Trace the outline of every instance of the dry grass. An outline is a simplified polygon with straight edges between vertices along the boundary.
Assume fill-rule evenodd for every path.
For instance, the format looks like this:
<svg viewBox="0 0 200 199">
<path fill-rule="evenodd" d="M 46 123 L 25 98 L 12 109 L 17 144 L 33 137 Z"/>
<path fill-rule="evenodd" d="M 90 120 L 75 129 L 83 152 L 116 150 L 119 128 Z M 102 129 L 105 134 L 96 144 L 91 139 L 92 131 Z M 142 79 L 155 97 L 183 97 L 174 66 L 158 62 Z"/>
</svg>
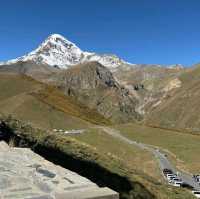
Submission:
<svg viewBox="0 0 200 199">
<path fill-rule="evenodd" d="M 29 77 L 20 75 L 0 73 L 0 112 L 6 115 L 12 114 L 18 118 L 31 123 L 36 126 L 47 129 L 51 129 L 55 128 L 62 129 L 68 129 L 87 128 L 90 123 L 96 123 L 109 124 L 109 121 L 104 119 L 102 116 L 93 110 L 91 110 L 82 105 L 75 102 L 71 99 L 65 96 L 59 91 L 53 87 L 44 84 L 36 81 Z"/>
<path fill-rule="evenodd" d="M 80 118 L 92 123 L 97 124 L 110 124 L 109 120 L 104 118 L 104 117 L 99 114 L 94 110 L 92 110 L 81 104 L 76 102 L 71 98 L 64 95 L 63 93 L 52 87 L 48 86 L 36 93 L 33 93 L 33 97 L 34 96 L 41 101 L 53 107 L 54 108 L 72 116 Z"/>
<path fill-rule="evenodd" d="M 140 173 L 140 174 L 149 176 L 159 181 L 160 181 L 161 177 L 159 167 L 152 154 L 146 151 L 132 145 L 128 145 L 128 144 L 121 141 L 116 138 L 114 138 L 106 133 L 99 129 L 91 129 L 83 134 L 72 136 L 76 139 L 83 142 L 88 144 L 95 148 L 98 152 L 103 153 L 114 156 L 114 157 L 118 159 L 129 168 L 130 171 L 134 171 L 134 173 Z"/>
<path fill-rule="evenodd" d="M 51 133 L 38 129 L 33 128 L 22 123 L 17 120 L 13 120 L 12 118 L 9 118 L 3 121 L 12 129 L 17 130 L 19 136 L 23 137 L 32 142 L 36 142 L 42 146 L 58 149 L 61 153 L 65 154 L 79 160 L 84 161 L 88 161 L 92 164 L 97 164 L 101 167 L 106 169 L 109 173 L 113 173 L 119 176 L 125 177 L 132 185 L 133 190 L 128 193 L 124 195 L 124 198 L 130 199 L 135 198 L 139 198 L 176 199 L 193 199 L 194 197 L 187 191 L 183 189 L 179 189 L 167 186 L 159 183 L 148 175 L 138 170 L 132 169 L 126 163 L 126 161 L 131 161 L 133 165 L 137 160 L 136 158 L 134 162 L 134 157 L 130 156 L 140 156 L 144 158 L 144 162 L 148 161 L 148 156 L 141 150 L 124 144 L 115 139 L 109 137 L 104 135 L 104 132 L 96 131 L 96 130 L 88 132 L 88 134 L 83 135 L 74 137 L 68 136 L 61 134 L 55 134 Z M 106 173 L 102 173 L 102 178 L 106 177 Z M 120 145 L 122 148 L 118 149 Z M 95 145 L 95 139 L 96 141 L 97 144 Z M 127 157 L 126 158 L 124 152 L 125 152 Z M 90 139 L 88 142 L 88 138 Z"/>
<path fill-rule="evenodd" d="M 152 111 L 147 117 L 147 123 L 149 124 L 172 129 L 182 130 L 190 132 L 195 132 L 200 133 L 200 117 L 199 119 L 200 106 L 199 102 L 200 94 L 199 90 L 200 88 L 200 66 L 195 67 L 197 68 L 192 68 L 187 70 L 178 77 L 182 81 L 182 86 L 178 89 L 176 89 L 170 93 L 163 99 L 161 104 Z"/>
<path fill-rule="evenodd" d="M 135 124 L 128 124 L 124 125 L 120 125 L 115 127 L 120 130 L 123 134 L 131 139 L 148 144 L 149 144 L 160 147 L 160 148 L 165 149 L 174 154 L 176 158 L 173 159 L 180 160 L 176 162 L 177 164 L 183 168 L 183 164 L 184 165 L 184 169 L 194 173 L 199 173 L 200 169 L 200 155 L 199 157 L 200 149 L 200 137 L 199 135 L 183 133 L 156 128 L 146 127 L 148 126 L 143 126 Z"/>
</svg>

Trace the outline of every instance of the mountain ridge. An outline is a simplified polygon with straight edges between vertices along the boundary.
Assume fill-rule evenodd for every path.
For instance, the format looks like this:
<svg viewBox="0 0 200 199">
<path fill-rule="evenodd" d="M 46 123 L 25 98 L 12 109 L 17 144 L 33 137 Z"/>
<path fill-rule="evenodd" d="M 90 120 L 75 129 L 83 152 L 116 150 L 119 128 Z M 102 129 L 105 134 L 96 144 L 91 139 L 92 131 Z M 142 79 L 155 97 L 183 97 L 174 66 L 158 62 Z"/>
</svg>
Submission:
<svg viewBox="0 0 200 199">
<path fill-rule="evenodd" d="M 129 68 L 154 66 L 175 69 L 179 68 L 179 69 L 184 67 L 183 65 L 179 64 L 166 65 L 166 66 L 158 64 L 135 64 L 127 62 L 122 59 L 116 55 L 111 53 L 101 53 L 89 52 L 81 50 L 76 44 L 70 41 L 63 36 L 59 34 L 52 34 L 46 38 L 36 49 L 20 57 L 6 61 L 0 62 L 0 66 L 5 65 L 10 65 L 15 64 L 19 62 L 23 62 L 32 61 L 39 65 L 40 64 L 47 65 L 58 68 L 62 69 L 66 69 L 74 65 L 80 64 L 85 62 L 89 62 L 96 61 L 110 69 L 111 71 L 115 71 L 120 68 L 127 70 L 131 69 Z"/>
<path fill-rule="evenodd" d="M 72 42 L 68 40 L 61 35 L 59 34 L 52 34 L 34 50 L 27 54 L 18 58 L 9 60 L 4 62 L 0 62 L 0 66 L 3 65 L 11 65 L 16 63 L 20 61 L 23 62 L 29 61 L 33 61 L 37 64 L 45 64 L 62 69 L 66 69 L 70 67 L 71 66 L 79 64 L 86 62 L 96 61 L 112 70 L 122 65 L 134 65 L 127 62 L 126 62 L 117 56 L 113 54 L 100 54 L 93 52 L 82 51 L 78 46 Z"/>
<path fill-rule="evenodd" d="M 54 84 L 58 88 L 63 91 L 64 94 L 87 106 L 91 109 L 95 109 L 102 115 L 106 118 L 114 122 L 119 121 L 124 122 L 128 121 L 132 121 L 141 119 L 140 115 L 135 111 L 136 104 L 138 103 L 135 96 L 130 95 L 129 91 L 120 85 L 116 80 L 112 73 L 108 68 L 97 62 L 90 62 L 77 65 L 66 70 L 64 70 L 54 74 L 51 78 L 52 82 L 49 81 L 50 84 Z"/>
<path fill-rule="evenodd" d="M 179 78 L 181 74 L 186 72 L 186 68 L 179 64 L 162 67 L 162 65 L 150 64 L 133 64 L 131 65 L 114 55 L 106 54 L 99 55 L 94 53 L 83 51 L 73 43 L 69 41 L 62 36 L 57 34 L 53 34 L 48 37 L 37 49 L 28 54 L 17 59 L 11 60 L 0 65 L 0 72 L 9 72 L 27 75 L 37 80 L 47 84 L 56 85 L 64 94 L 77 100 L 90 108 L 94 109 L 106 118 L 110 119 L 115 122 L 120 121 L 124 122 L 144 119 L 148 114 L 162 106 L 163 102 L 165 102 L 165 98 L 169 96 L 172 92 L 176 93 L 183 86 L 182 82 Z"/>
</svg>

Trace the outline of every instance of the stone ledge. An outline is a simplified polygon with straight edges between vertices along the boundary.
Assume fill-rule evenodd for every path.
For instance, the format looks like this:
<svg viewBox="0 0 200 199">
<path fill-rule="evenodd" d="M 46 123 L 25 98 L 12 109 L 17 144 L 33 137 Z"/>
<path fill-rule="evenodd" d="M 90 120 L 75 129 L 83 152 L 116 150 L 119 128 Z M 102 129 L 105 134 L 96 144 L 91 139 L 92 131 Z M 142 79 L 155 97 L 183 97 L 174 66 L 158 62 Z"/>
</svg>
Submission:
<svg viewBox="0 0 200 199">
<path fill-rule="evenodd" d="M 29 149 L 25 148 L 16 148 L 10 147 L 4 142 L 0 142 L 0 199 L 118 199 L 119 197 L 117 193 L 113 191 L 108 188 L 99 188 L 96 184 L 85 178 L 69 170 L 65 169 L 46 160 Z"/>
</svg>

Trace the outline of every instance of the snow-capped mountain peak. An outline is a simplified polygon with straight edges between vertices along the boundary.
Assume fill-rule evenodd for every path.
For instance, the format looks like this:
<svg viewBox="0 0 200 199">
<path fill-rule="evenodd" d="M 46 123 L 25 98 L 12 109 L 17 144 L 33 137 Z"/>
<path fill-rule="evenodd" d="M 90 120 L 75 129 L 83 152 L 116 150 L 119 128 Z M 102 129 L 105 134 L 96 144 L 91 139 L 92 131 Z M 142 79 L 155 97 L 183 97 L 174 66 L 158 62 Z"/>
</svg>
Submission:
<svg viewBox="0 0 200 199">
<path fill-rule="evenodd" d="M 52 66 L 56 66 L 56 67 L 64 69 L 69 67 L 70 66 L 78 64 L 85 62 L 96 61 L 109 68 L 112 70 L 123 64 L 127 64 L 126 62 L 122 60 L 118 57 L 114 55 L 110 55 L 104 54 L 103 55 L 99 54 L 82 51 L 80 48 L 70 41 L 65 38 L 61 35 L 57 34 L 51 34 L 45 41 L 41 43 L 38 48 L 26 55 L 16 59 L 11 60 L 7 62 L 1 63 L 1 65 L 4 64 L 10 64 L 15 63 L 19 61 L 33 61 L 37 63 L 38 64 L 46 64 Z"/>
<path fill-rule="evenodd" d="M 58 34 L 53 34 L 49 36 L 36 50 L 29 54 L 32 54 L 40 52 L 44 50 L 44 51 L 49 50 L 50 50 L 51 47 L 53 51 L 57 51 L 56 50 L 64 53 L 66 50 L 66 49 L 74 51 L 73 50 L 79 51 L 78 52 L 78 53 L 82 53 L 82 51 L 73 43 L 68 40 L 62 36 Z"/>
<path fill-rule="evenodd" d="M 53 34 L 48 37 L 38 48 L 27 55 L 24 60 L 32 60 L 37 62 L 38 63 L 42 63 L 47 64 L 51 66 L 57 66 L 60 68 L 65 68 L 70 65 L 74 65 L 80 63 L 81 60 L 84 55 L 84 54 L 80 48 L 79 48 L 73 43 L 69 41 L 62 36 L 58 34 Z"/>
</svg>

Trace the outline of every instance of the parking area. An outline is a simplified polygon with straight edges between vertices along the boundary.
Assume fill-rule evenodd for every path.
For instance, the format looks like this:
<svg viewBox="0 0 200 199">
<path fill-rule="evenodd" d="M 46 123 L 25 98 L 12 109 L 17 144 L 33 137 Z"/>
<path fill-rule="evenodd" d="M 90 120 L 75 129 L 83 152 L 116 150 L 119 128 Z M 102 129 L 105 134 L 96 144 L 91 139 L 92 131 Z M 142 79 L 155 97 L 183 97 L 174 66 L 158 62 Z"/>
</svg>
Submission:
<svg viewBox="0 0 200 199">
<path fill-rule="evenodd" d="M 185 188 L 191 191 L 194 195 L 195 196 L 198 198 L 200 198 L 200 191 L 195 189 L 195 187 L 194 187 L 190 184 L 183 180 L 178 172 L 176 173 L 175 173 L 170 169 L 165 168 L 164 170 L 163 168 L 163 174 L 168 183 L 169 184 L 176 187 L 180 187 Z M 193 178 L 196 183 L 200 183 L 200 176 L 198 175 L 194 175 Z"/>
</svg>

